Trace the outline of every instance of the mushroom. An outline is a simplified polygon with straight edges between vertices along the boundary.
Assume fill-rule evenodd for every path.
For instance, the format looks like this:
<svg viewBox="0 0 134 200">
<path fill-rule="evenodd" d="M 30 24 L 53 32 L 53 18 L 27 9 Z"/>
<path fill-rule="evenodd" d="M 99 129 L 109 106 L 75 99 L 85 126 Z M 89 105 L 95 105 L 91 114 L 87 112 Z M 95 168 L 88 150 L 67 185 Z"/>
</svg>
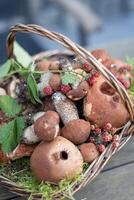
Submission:
<svg viewBox="0 0 134 200">
<path fill-rule="evenodd" d="M 7 88 L 8 94 L 9 95 L 14 98 L 17 98 L 16 89 L 17 84 L 20 83 L 20 80 L 15 77 L 13 77 L 13 79 L 9 84 Z"/>
<path fill-rule="evenodd" d="M 34 131 L 37 136 L 40 140 L 49 141 L 53 140 L 59 133 L 59 115 L 54 111 L 47 111 L 44 115 L 37 119 L 34 124 Z"/>
<path fill-rule="evenodd" d="M 18 145 L 13 152 L 8 154 L 8 157 L 10 161 L 11 161 L 22 158 L 23 157 L 30 157 L 32 154 L 34 150 L 37 145 L 35 144 L 27 145 L 29 144 L 18 144 Z"/>
<path fill-rule="evenodd" d="M 6 93 L 5 89 L 4 89 L 0 87 L 0 96 L 2 96 L 6 95 Z"/>
<path fill-rule="evenodd" d="M 97 49 L 91 52 L 91 53 L 96 59 L 102 63 L 108 59 L 112 58 L 111 57 L 104 49 Z"/>
<path fill-rule="evenodd" d="M 77 147 L 72 143 L 68 140 L 60 136 L 57 136 L 53 141 L 49 142 L 41 142 L 35 149 L 31 157 L 30 163 L 31 169 L 36 178 L 37 178 L 39 182 L 46 181 L 56 183 L 66 178 L 68 178 L 72 179 L 76 177 L 76 175 L 82 172 L 83 164 L 83 159 L 81 154 Z"/>
<path fill-rule="evenodd" d="M 53 94 L 52 97 L 53 103 L 57 112 L 60 116 L 64 124 L 65 124 L 72 120 L 77 119 L 79 118 L 77 109 L 75 104 L 64 95 L 60 92 L 57 92 Z"/>
<path fill-rule="evenodd" d="M 84 100 L 84 115 L 88 121 L 92 122 L 93 124 L 97 124 L 98 126 L 103 128 L 106 125 L 104 124 L 110 123 L 113 125 L 112 126 L 117 128 L 123 126 L 129 119 L 129 114 L 126 107 L 125 106 L 123 101 L 115 89 L 101 76 L 100 76 L 88 92 L 88 93 Z"/>
<path fill-rule="evenodd" d="M 66 124 L 65 125 L 62 129 L 61 131 L 61 135 L 72 142 L 77 145 L 84 143 L 88 139 L 90 132 L 90 123 L 82 119 L 74 119 L 76 120 L 72 120 Z"/>
<path fill-rule="evenodd" d="M 50 96 L 46 96 L 43 100 L 42 102 L 43 102 L 42 106 L 42 110 L 46 112 L 50 110 L 53 111 L 55 111 L 55 108 L 51 97 Z"/>
<path fill-rule="evenodd" d="M 36 143 L 40 141 L 39 137 L 35 134 L 34 129 L 34 125 L 32 125 L 28 127 L 24 130 L 22 138 L 22 142 L 26 144 L 32 144 Z M 33 120 L 34 122 L 39 118 L 45 114 L 45 112 L 40 112 L 36 113 L 33 117 Z"/>
<path fill-rule="evenodd" d="M 81 99 L 85 97 L 89 89 L 89 83 L 88 85 L 87 81 L 82 81 L 79 86 L 75 89 L 73 89 L 68 92 L 67 92 L 66 96 L 70 99 L 74 101 L 80 100 Z"/>
<path fill-rule="evenodd" d="M 99 151 L 97 149 L 95 144 L 91 143 L 86 143 L 81 145 L 80 144 L 79 149 L 83 157 L 84 162 L 90 163 L 94 161 L 99 155 Z"/>
<path fill-rule="evenodd" d="M 10 161 L 11 161 L 22 158 L 23 157 L 27 157 L 31 156 L 34 150 L 37 145 L 33 144 L 35 145 L 20 144 L 18 144 L 18 145 L 13 152 L 12 152 L 8 154 L 2 153 L 4 152 L 2 150 L 0 145 L 0 164 L 10 163 Z"/>
<path fill-rule="evenodd" d="M 60 90 L 61 80 L 61 76 L 58 74 L 53 74 L 50 79 L 49 82 L 49 84 L 54 91 L 56 91 Z"/>
<path fill-rule="evenodd" d="M 40 71 L 56 70 L 60 69 L 59 68 L 59 61 L 44 60 L 42 61 L 41 61 L 37 64 L 37 68 L 36 69 Z"/>
</svg>

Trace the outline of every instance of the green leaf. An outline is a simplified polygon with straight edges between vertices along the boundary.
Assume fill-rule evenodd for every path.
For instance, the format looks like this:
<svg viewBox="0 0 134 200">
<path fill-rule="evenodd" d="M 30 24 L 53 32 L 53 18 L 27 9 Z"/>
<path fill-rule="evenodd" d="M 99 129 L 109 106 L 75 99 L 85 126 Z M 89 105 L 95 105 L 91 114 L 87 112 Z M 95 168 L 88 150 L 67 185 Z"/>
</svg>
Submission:
<svg viewBox="0 0 134 200">
<path fill-rule="evenodd" d="M 5 61 L 7 62 L 5 63 L 1 66 L 0 67 L 0 78 L 2 78 L 6 76 L 9 72 L 11 68 L 12 60 L 8 59 L 10 60 Z"/>
<path fill-rule="evenodd" d="M 13 151 L 19 143 L 24 130 L 25 126 L 24 118 L 22 117 L 17 117 L 17 118 L 13 120 L 6 124 L 0 126 L 0 144 L 2 145 L 2 149 L 4 153 L 9 153 Z"/>
<path fill-rule="evenodd" d="M 4 153 L 8 153 L 12 151 L 16 146 L 16 140 L 15 125 L 15 120 L 12 120 L 12 121 L 8 123 L 1 126 L 0 129 L 0 142 L 2 145 L 2 149 Z"/>
<path fill-rule="evenodd" d="M 24 129 L 25 127 L 25 121 L 24 117 L 20 116 L 21 117 L 17 117 L 15 121 L 16 125 L 16 131 L 17 135 L 16 133 L 17 137 L 16 135 L 17 143 L 19 143 Z"/>
<path fill-rule="evenodd" d="M 18 104 L 16 100 L 11 97 L 7 95 L 3 96 L 0 96 L 0 107 L 5 114 L 10 117 L 14 117 L 18 114 L 19 114 L 22 108 L 21 105 Z"/>
<path fill-rule="evenodd" d="M 62 80 L 62 84 L 68 85 L 69 84 L 74 85 L 74 86 L 79 84 L 80 83 L 80 79 L 78 75 L 72 72 L 65 72 L 61 78 Z"/>
<path fill-rule="evenodd" d="M 32 58 L 28 53 L 21 45 L 16 42 L 14 44 L 14 53 L 18 62 L 22 65 L 22 66 L 27 68 L 32 61 Z"/>
<path fill-rule="evenodd" d="M 40 99 L 39 98 L 39 93 L 37 88 L 37 84 L 35 79 L 33 75 L 34 74 L 29 74 L 29 75 L 27 79 L 27 84 L 30 96 L 32 103 L 36 104 L 34 103 L 37 103 L 35 102 L 42 103 Z"/>
</svg>

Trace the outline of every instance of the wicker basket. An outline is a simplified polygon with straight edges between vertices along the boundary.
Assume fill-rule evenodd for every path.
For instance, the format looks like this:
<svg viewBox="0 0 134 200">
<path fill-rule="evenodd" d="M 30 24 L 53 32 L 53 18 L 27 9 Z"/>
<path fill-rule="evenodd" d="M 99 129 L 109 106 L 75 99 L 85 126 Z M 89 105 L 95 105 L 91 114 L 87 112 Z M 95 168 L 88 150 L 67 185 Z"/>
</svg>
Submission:
<svg viewBox="0 0 134 200">
<path fill-rule="evenodd" d="M 109 145 L 103 153 L 95 160 L 92 163 L 86 171 L 82 180 L 78 182 L 79 181 L 74 181 L 72 184 L 73 195 L 75 193 L 82 188 L 92 181 L 101 171 L 107 163 L 112 156 L 113 155 L 123 147 L 131 137 L 134 129 L 134 113 L 133 104 L 129 96 L 124 88 L 111 72 L 104 67 L 101 63 L 96 60 L 90 52 L 83 48 L 66 37 L 60 34 L 53 32 L 47 30 L 39 26 L 30 24 L 28 25 L 24 25 L 21 24 L 11 27 L 7 40 L 7 46 L 8 58 L 14 58 L 13 49 L 13 45 L 17 31 L 18 32 L 33 33 L 41 36 L 46 37 L 57 42 L 61 44 L 67 49 L 70 51 L 61 51 L 63 52 L 56 51 L 52 51 L 40 53 L 34 56 L 33 59 L 39 59 L 45 56 L 50 57 L 54 55 L 61 54 L 68 55 L 66 56 L 74 55 L 74 54 L 78 56 L 82 59 L 87 62 L 91 62 L 95 69 L 99 71 L 118 92 L 123 100 L 130 114 L 130 122 L 129 120 L 125 126 L 124 126 L 119 135 L 120 136 L 119 143 L 120 143 L 119 147 L 118 147 L 113 150 L 112 145 Z M 6 178 L 1 176 L 0 177 L 0 181 L 2 185 L 7 187 L 10 190 L 22 196 L 29 197 L 30 193 L 25 191 L 25 188 L 21 188 L 17 186 L 17 185 Z M 36 193 L 32 195 L 35 199 L 41 199 L 41 195 L 37 193 Z M 60 192 L 55 198 L 55 199 L 59 199 L 59 197 L 63 195 Z"/>
</svg>

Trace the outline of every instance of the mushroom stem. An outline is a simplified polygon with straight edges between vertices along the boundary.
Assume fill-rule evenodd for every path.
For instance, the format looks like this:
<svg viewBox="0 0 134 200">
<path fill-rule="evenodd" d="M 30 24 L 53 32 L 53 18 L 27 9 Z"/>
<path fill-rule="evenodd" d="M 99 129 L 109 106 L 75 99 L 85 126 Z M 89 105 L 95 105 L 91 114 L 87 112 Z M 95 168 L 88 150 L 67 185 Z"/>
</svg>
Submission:
<svg viewBox="0 0 134 200">
<path fill-rule="evenodd" d="M 58 112 L 64 124 L 66 124 L 70 121 L 75 119 L 79 119 L 77 108 L 76 108 L 75 104 L 64 95 L 60 92 L 55 92 L 57 93 L 54 93 L 52 97 L 53 103 L 57 112 Z"/>
</svg>

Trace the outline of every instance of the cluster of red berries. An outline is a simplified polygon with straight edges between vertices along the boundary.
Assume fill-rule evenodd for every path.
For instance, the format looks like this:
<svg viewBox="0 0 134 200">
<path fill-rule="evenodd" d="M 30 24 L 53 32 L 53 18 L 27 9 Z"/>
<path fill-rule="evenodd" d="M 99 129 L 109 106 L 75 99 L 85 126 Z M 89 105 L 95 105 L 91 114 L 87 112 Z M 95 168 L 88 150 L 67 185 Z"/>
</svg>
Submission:
<svg viewBox="0 0 134 200">
<path fill-rule="evenodd" d="M 89 72 L 89 75 L 87 79 L 87 81 L 89 85 L 89 86 L 93 86 L 93 85 L 96 81 L 96 80 L 99 76 L 100 75 L 99 72 L 98 72 L 95 70 L 93 68 L 90 64 L 86 63 L 83 63 L 82 66 L 83 70 L 85 70 L 88 74 Z"/>
<path fill-rule="evenodd" d="M 44 86 L 43 92 L 45 95 L 50 96 L 51 96 L 54 92 L 51 86 L 49 85 L 45 87 Z M 70 85 L 63 85 L 63 83 L 60 87 L 60 91 L 64 94 L 65 94 L 71 90 L 72 89 Z"/>
<path fill-rule="evenodd" d="M 118 77 L 117 79 L 122 83 L 122 86 L 123 84 L 125 88 L 128 89 L 129 89 L 131 84 L 130 80 L 126 80 L 126 79 L 122 77 Z"/>
<path fill-rule="evenodd" d="M 104 152 L 106 148 L 109 143 L 113 143 L 112 144 L 113 149 L 117 148 L 119 145 L 119 135 L 115 134 L 116 130 L 116 128 L 112 127 L 113 126 L 109 123 L 107 123 L 102 130 L 101 128 L 100 128 L 95 125 L 91 125 L 91 133 L 89 138 L 89 142 L 90 142 L 94 143 L 97 147 L 97 148 L 100 153 Z"/>
</svg>

